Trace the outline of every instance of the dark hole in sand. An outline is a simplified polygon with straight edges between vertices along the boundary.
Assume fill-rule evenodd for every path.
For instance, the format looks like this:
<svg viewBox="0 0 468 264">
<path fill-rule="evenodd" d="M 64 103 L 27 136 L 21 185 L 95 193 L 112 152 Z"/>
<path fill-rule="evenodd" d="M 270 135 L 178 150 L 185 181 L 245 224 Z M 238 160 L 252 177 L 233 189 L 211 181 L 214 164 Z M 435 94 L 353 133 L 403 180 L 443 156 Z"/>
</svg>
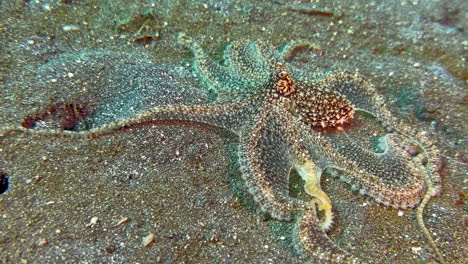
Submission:
<svg viewBox="0 0 468 264">
<path fill-rule="evenodd" d="M 8 177 L 5 172 L 0 171 L 0 194 L 2 194 L 8 190 L 9 185 L 9 181 Z"/>
</svg>

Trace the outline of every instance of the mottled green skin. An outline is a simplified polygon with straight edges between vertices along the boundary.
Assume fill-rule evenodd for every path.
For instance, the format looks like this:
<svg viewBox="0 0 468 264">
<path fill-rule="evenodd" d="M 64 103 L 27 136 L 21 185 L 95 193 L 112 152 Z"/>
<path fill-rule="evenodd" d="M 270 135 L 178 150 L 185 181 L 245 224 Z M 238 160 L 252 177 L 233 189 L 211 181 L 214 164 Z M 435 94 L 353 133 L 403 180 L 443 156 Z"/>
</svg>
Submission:
<svg viewBox="0 0 468 264">
<path fill-rule="evenodd" d="M 440 187 L 440 180 L 435 168 L 434 151 L 428 139 L 394 119 L 371 84 L 360 76 L 349 73 L 337 73 L 326 76 L 302 71 L 292 67 L 284 60 L 298 44 L 293 42 L 280 51 L 261 43 L 234 43 L 228 46 L 225 52 L 223 65 L 218 64 L 206 56 L 197 44 L 182 35 L 181 40 L 191 48 L 195 54 L 194 71 L 204 89 L 214 91 L 219 99 L 210 105 L 172 105 L 150 109 L 136 116 L 115 122 L 84 132 L 77 132 L 54 130 L 30 130 L 20 127 L 8 127 L 0 130 L 0 136 L 20 131 L 37 135 L 70 137 L 91 139 L 155 120 L 181 120 L 205 123 L 227 129 L 239 136 L 240 144 L 238 153 L 243 177 L 250 191 L 261 208 L 275 218 L 285 220 L 300 218 L 297 227 L 297 245 L 299 250 L 313 259 L 326 263 L 361 263 L 358 259 L 338 248 L 321 228 L 314 208 L 308 203 L 289 196 L 289 178 L 290 170 L 307 161 L 311 161 L 320 169 L 314 177 L 320 177 L 321 171 L 330 168 L 341 172 L 340 179 L 350 184 L 353 188 L 385 205 L 403 209 L 415 207 L 424 197 L 418 217 L 419 222 L 427 237 L 422 221 L 422 211 L 429 198 L 437 193 Z M 326 133 L 307 120 L 307 113 L 320 113 L 321 108 L 328 104 L 321 99 L 312 99 L 319 93 L 328 94 L 334 99 L 350 102 L 355 111 L 369 113 L 384 124 L 392 133 L 385 136 L 386 148 L 383 153 L 375 153 L 355 141 L 345 130 Z M 287 72 L 295 82 L 296 92 L 290 96 L 280 96 L 275 88 L 279 71 L 274 67 L 279 63 L 286 66 Z M 400 145 L 417 145 L 425 151 L 416 158 L 407 153 Z M 363 115 L 358 115 L 354 118 L 359 119 Z"/>
</svg>

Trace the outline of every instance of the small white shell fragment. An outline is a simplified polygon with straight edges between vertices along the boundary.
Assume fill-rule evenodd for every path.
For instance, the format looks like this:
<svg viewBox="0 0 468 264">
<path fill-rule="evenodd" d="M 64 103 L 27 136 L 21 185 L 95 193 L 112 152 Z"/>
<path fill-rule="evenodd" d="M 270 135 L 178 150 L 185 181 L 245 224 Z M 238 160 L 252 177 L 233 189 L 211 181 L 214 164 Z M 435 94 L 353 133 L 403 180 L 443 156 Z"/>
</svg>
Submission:
<svg viewBox="0 0 468 264">
<path fill-rule="evenodd" d="M 153 242 L 154 242 L 155 236 L 153 233 L 149 233 L 148 235 L 143 238 L 142 244 L 145 248 L 146 247 Z"/>
<path fill-rule="evenodd" d="M 398 216 L 400 216 L 400 217 L 404 215 L 404 212 L 402 211 L 398 211 Z"/>
<path fill-rule="evenodd" d="M 95 216 L 91 218 L 89 224 L 86 226 L 90 227 L 96 225 L 99 219 L 97 219 L 99 218 Z"/>
<path fill-rule="evenodd" d="M 66 25 L 62 26 L 62 29 L 65 31 L 76 31 L 80 29 L 78 26 L 74 25 Z"/>
<path fill-rule="evenodd" d="M 422 248 L 420 247 L 413 247 L 411 248 L 413 253 L 416 254 L 418 254 L 420 250 L 421 252 Z"/>
<path fill-rule="evenodd" d="M 129 220 L 129 218 L 127 217 L 125 217 L 123 218 L 113 226 L 111 227 L 113 228 L 128 222 Z"/>
<path fill-rule="evenodd" d="M 40 247 L 45 246 L 49 243 L 48 242 L 46 239 L 42 238 L 43 239 L 39 239 L 37 243 L 37 246 L 42 246 Z"/>
</svg>

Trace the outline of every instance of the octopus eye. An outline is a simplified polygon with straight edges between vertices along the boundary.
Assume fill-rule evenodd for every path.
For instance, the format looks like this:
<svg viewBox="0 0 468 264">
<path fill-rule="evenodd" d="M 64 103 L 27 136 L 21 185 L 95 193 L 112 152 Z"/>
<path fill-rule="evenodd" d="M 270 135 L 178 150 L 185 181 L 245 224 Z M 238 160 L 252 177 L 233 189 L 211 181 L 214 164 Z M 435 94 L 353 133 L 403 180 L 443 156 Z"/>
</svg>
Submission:
<svg viewBox="0 0 468 264">
<path fill-rule="evenodd" d="M 278 72 L 277 76 L 279 79 L 283 79 L 286 78 L 287 74 L 288 75 L 286 71 L 280 71 L 282 72 Z"/>
<path fill-rule="evenodd" d="M 289 96 L 296 92 L 296 87 L 293 80 L 289 75 L 287 71 L 283 70 L 281 70 L 276 74 L 276 78 L 274 88 L 278 94 L 288 97 Z"/>
</svg>

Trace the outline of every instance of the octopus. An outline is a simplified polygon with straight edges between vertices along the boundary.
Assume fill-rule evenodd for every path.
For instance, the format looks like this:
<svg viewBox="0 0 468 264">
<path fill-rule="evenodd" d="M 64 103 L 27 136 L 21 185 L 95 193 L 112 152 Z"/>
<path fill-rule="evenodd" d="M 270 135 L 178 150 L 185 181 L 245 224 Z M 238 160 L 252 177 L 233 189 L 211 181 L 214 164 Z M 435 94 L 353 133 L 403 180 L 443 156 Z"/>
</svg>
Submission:
<svg viewBox="0 0 468 264">
<path fill-rule="evenodd" d="M 129 118 L 114 121 L 92 129 L 81 131 L 27 127 L 19 125 L 0 128 L 0 138 L 23 133 L 37 136 L 74 138 L 82 140 L 89 140 L 132 129 L 138 129 L 138 125 L 160 120 L 169 120 L 197 122 L 227 129 L 239 137 L 238 155 L 243 179 L 259 207 L 273 218 L 280 220 L 296 220 L 295 238 L 298 250 L 313 261 L 321 263 L 364 263 L 360 259 L 341 249 L 325 233 L 333 224 L 332 200 L 322 189 L 320 184 L 322 175 L 326 172 L 344 182 L 363 195 L 373 198 L 376 202 L 395 209 L 416 209 L 418 223 L 439 262 L 444 263 L 443 257 L 423 223 L 424 209 L 432 197 L 440 192 L 441 180 L 437 170 L 437 149 L 426 135 L 397 119 L 389 110 L 384 100 L 369 81 L 357 74 L 348 72 L 321 74 L 307 72 L 289 63 L 298 47 L 316 47 L 305 41 L 292 42 L 279 49 L 272 48 L 268 43 L 243 41 L 230 43 L 225 50 L 222 64 L 215 61 L 205 54 L 201 46 L 182 33 L 179 38 L 181 43 L 194 53 L 193 71 L 204 90 L 215 93 L 218 97 L 214 102 L 203 104 L 169 105 L 152 108 Z M 380 128 L 380 149 L 371 148 L 370 144 L 356 139 L 362 125 L 371 122 Z M 296 170 L 304 182 L 305 199 L 289 196 L 289 183 L 292 170 Z"/>
</svg>

